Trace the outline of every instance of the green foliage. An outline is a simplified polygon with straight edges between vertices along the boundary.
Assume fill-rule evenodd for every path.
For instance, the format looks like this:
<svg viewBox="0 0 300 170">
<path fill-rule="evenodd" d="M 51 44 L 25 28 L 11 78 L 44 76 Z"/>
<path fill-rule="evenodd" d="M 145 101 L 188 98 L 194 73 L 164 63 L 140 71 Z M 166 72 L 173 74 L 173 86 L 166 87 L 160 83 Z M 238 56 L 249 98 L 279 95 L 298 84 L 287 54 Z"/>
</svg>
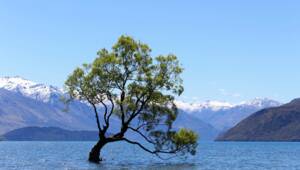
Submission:
<svg viewBox="0 0 300 170">
<path fill-rule="evenodd" d="M 197 138 L 192 131 L 180 130 L 178 134 L 172 131 L 172 125 L 178 115 L 178 111 L 174 101 L 175 96 L 181 95 L 184 90 L 180 76 L 183 70 L 179 63 L 176 56 L 171 54 L 165 56 L 161 55 L 155 58 L 151 58 L 151 50 L 148 45 L 135 40 L 128 36 L 121 36 L 116 44 L 113 46 L 111 52 L 103 48 L 97 52 L 98 57 L 90 64 L 85 64 L 81 67 L 74 70 L 67 80 L 65 84 L 71 98 L 85 100 L 95 107 L 102 104 L 105 109 L 103 116 L 105 122 L 101 127 L 98 117 L 97 108 L 95 111 L 98 126 L 100 134 L 103 133 L 109 128 L 110 116 L 114 115 L 120 118 L 121 122 L 121 128 L 119 133 L 115 134 L 111 140 L 125 140 L 131 142 L 124 137 L 127 131 L 131 130 L 139 134 L 148 142 L 154 145 L 156 149 L 153 153 L 165 152 L 168 150 L 172 153 L 176 153 L 180 151 L 189 151 L 192 155 L 196 144 Z M 194 148 L 189 150 L 185 148 Z"/>
<path fill-rule="evenodd" d="M 177 147 L 187 147 L 185 146 L 189 145 L 187 152 L 189 152 L 193 155 L 195 155 L 196 151 L 198 136 L 196 133 L 190 130 L 183 128 L 178 131 L 178 132 L 174 134 L 173 138 L 174 142 L 175 143 Z"/>
</svg>

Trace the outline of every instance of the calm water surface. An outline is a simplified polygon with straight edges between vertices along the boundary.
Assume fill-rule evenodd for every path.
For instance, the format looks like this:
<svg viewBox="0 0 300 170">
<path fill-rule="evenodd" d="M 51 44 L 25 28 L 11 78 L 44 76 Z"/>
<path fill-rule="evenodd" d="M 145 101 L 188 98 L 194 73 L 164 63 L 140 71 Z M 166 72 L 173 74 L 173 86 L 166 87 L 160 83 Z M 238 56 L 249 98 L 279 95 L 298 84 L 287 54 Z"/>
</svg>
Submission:
<svg viewBox="0 0 300 170">
<path fill-rule="evenodd" d="M 94 142 L 0 142 L 0 169 L 20 169 L 24 170 L 28 169 L 41 170 L 45 169 L 54 170 L 58 169 L 69 170 L 79 170 L 112 169 L 137 170 L 147 169 L 154 170 L 158 169 L 175 170 L 227 170 L 225 169 L 242 170 L 276 169 L 289 170 L 300 169 L 300 143 L 262 143 L 248 142 L 243 143 L 235 142 L 204 142 L 199 144 L 199 149 L 198 153 L 195 157 L 191 157 L 187 159 L 174 159 L 167 161 L 160 160 L 150 154 L 144 152 L 135 146 L 131 146 L 121 143 L 108 145 L 103 152 L 103 156 L 106 160 L 100 165 L 94 165 L 86 161 L 88 153 Z"/>
</svg>

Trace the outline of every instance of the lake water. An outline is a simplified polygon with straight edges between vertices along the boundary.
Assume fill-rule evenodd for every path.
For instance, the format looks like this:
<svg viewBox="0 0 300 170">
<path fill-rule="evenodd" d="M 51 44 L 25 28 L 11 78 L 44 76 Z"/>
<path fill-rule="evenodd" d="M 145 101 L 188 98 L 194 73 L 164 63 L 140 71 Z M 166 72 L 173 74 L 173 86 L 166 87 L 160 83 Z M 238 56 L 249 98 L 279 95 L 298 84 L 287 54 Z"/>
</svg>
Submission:
<svg viewBox="0 0 300 170">
<path fill-rule="evenodd" d="M 117 169 L 132 170 L 136 169 L 140 170 L 145 169 L 157 170 L 155 169 L 178 170 L 224 170 L 228 169 L 239 170 L 279 169 L 286 170 L 300 169 L 300 143 L 284 143 L 244 142 L 203 142 L 199 144 L 199 150 L 196 156 L 185 159 L 172 159 L 168 161 L 163 161 L 150 154 L 144 152 L 135 146 L 127 145 L 122 143 L 107 145 L 103 152 L 104 162 L 100 165 L 91 164 L 87 160 L 88 152 L 95 142 L 0 142 L 0 169 L 20 169 L 24 170 L 29 169 L 40 170 L 47 169 L 52 170 L 59 169 L 70 170 L 107 169 Z"/>
</svg>

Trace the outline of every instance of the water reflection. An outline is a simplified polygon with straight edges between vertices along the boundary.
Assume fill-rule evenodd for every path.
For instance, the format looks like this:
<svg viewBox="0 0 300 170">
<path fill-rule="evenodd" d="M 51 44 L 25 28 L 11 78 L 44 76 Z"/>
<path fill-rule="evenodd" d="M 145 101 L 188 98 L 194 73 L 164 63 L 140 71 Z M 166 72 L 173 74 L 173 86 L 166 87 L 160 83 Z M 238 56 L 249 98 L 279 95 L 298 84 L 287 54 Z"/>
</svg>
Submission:
<svg viewBox="0 0 300 170">
<path fill-rule="evenodd" d="M 122 143 L 110 145 L 103 151 L 104 161 L 99 165 L 89 163 L 87 160 L 88 153 L 95 142 L 0 142 L 0 170 L 17 170 L 21 169 L 36 170 L 59 170 L 63 169 L 68 170 L 221 170 L 225 169 L 236 170 L 240 170 L 281 169 L 285 170 L 300 169 L 300 143 L 287 143 L 283 142 L 279 143 L 273 142 L 220 142 L 216 143 L 214 142 L 200 143 L 198 153 L 195 157 L 191 157 L 187 159 L 172 159 L 167 161 L 163 161 L 152 155 L 146 153 L 142 150 L 136 147 L 122 144 Z"/>
<path fill-rule="evenodd" d="M 188 163 L 184 163 L 182 164 L 161 164 L 143 165 L 131 165 L 125 164 L 123 165 L 113 166 L 102 164 L 103 165 L 98 165 L 98 167 L 94 167 L 95 170 L 97 169 L 106 170 L 197 170 L 200 168 L 195 164 Z"/>
</svg>

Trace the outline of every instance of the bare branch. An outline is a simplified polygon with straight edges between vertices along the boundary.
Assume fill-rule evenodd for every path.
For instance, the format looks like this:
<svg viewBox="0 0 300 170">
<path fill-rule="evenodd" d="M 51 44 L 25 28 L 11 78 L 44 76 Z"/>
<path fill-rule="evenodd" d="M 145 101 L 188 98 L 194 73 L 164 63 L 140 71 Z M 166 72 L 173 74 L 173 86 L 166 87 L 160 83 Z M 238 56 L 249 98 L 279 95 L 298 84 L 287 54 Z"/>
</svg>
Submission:
<svg viewBox="0 0 300 170">
<path fill-rule="evenodd" d="M 107 126 L 107 123 L 106 116 L 108 112 L 108 108 L 106 104 L 102 101 L 99 102 L 104 106 L 105 109 L 104 114 L 104 120 Z"/>
<path fill-rule="evenodd" d="M 147 148 L 140 143 L 135 141 L 132 141 L 126 138 L 123 138 L 121 139 L 131 144 L 133 144 L 138 146 L 142 149 L 152 154 L 154 154 L 158 155 L 159 153 L 168 154 L 175 154 L 179 151 L 177 150 L 164 151 L 160 150 L 153 150 L 153 151 Z"/>
<path fill-rule="evenodd" d="M 108 99 L 111 103 L 111 107 L 110 112 L 107 117 L 107 122 L 109 125 L 109 120 L 112 114 L 113 114 L 114 108 L 114 103 L 112 98 L 111 97 L 110 95 L 108 98 Z"/>
<path fill-rule="evenodd" d="M 103 132 L 102 131 L 100 124 L 98 113 L 97 109 L 94 103 L 93 103 L 88 100 L 88 101 L 92 106 L 94 110 L 96 119 L 97 125 L 99 132 Z"/>
<path fill-rule="evenodd" d="M 168 126 L 168 124 L 164 123 L 151 122 L 147 122 L 143 124 L 142 124 L 136 128 L 138 130 L 144 127 L 145 126 L 153 124 L 157 126 Z"/>
<path fill-rule="evenodd" d="M 135 132 L 136 132 L 140 135 L 148 142 L 155 145 L 156 143 L 152 141 L 146 136 L 141 132 L 138 130 L 131 127 L 129 127 L 127 128 Z"/>
<path fill-rule="evenodd" d="M 111 103 L 111 107 L 110 112 L 106 118 L 106 114 L 104 117 L 106 124 L 106 126 L 103 131 L 106 132 L 110 125 L 110 118 L 113 113 L 114 109 L 114 103 L 110 95 L 109 95 L 108 99 Z"/>
<path fill-rule="evenodd" d="M 125 98 L 125 93 L 126 92 L 122 91 L 120 99 L 120 105 L 121 115 L 122 125 L 126 124 L 125 123 L 125 115 L 123 106 L 123 102 Z"/>
<path fill-rule="evenodd" d="M 151 149 L 149 149 L 145 147 L 141 144 L 137 142 L 129 140 L 125 138 L 123 138 L 123 140 L 131 144 L 137 145 L 138 146 L 147 152 L 152 153 L 150 154 L 155 154 L 155 152 L 150 150 Z"/>
<path fill-rule="evenodd" d="M 102 132 L 102 131 L 100 124 L 99 117 L 98 114 L 99 116 L 96 105 L 94 104 L 90 98 L 88 98 L 88 97 L 85 93 L 84 94 L 82 89 L 80 86 L 82 93 L 82 94 L 86 99 L 92 106 L 95 114 L 97 126 L 99 133 Z"/>
</svg>

